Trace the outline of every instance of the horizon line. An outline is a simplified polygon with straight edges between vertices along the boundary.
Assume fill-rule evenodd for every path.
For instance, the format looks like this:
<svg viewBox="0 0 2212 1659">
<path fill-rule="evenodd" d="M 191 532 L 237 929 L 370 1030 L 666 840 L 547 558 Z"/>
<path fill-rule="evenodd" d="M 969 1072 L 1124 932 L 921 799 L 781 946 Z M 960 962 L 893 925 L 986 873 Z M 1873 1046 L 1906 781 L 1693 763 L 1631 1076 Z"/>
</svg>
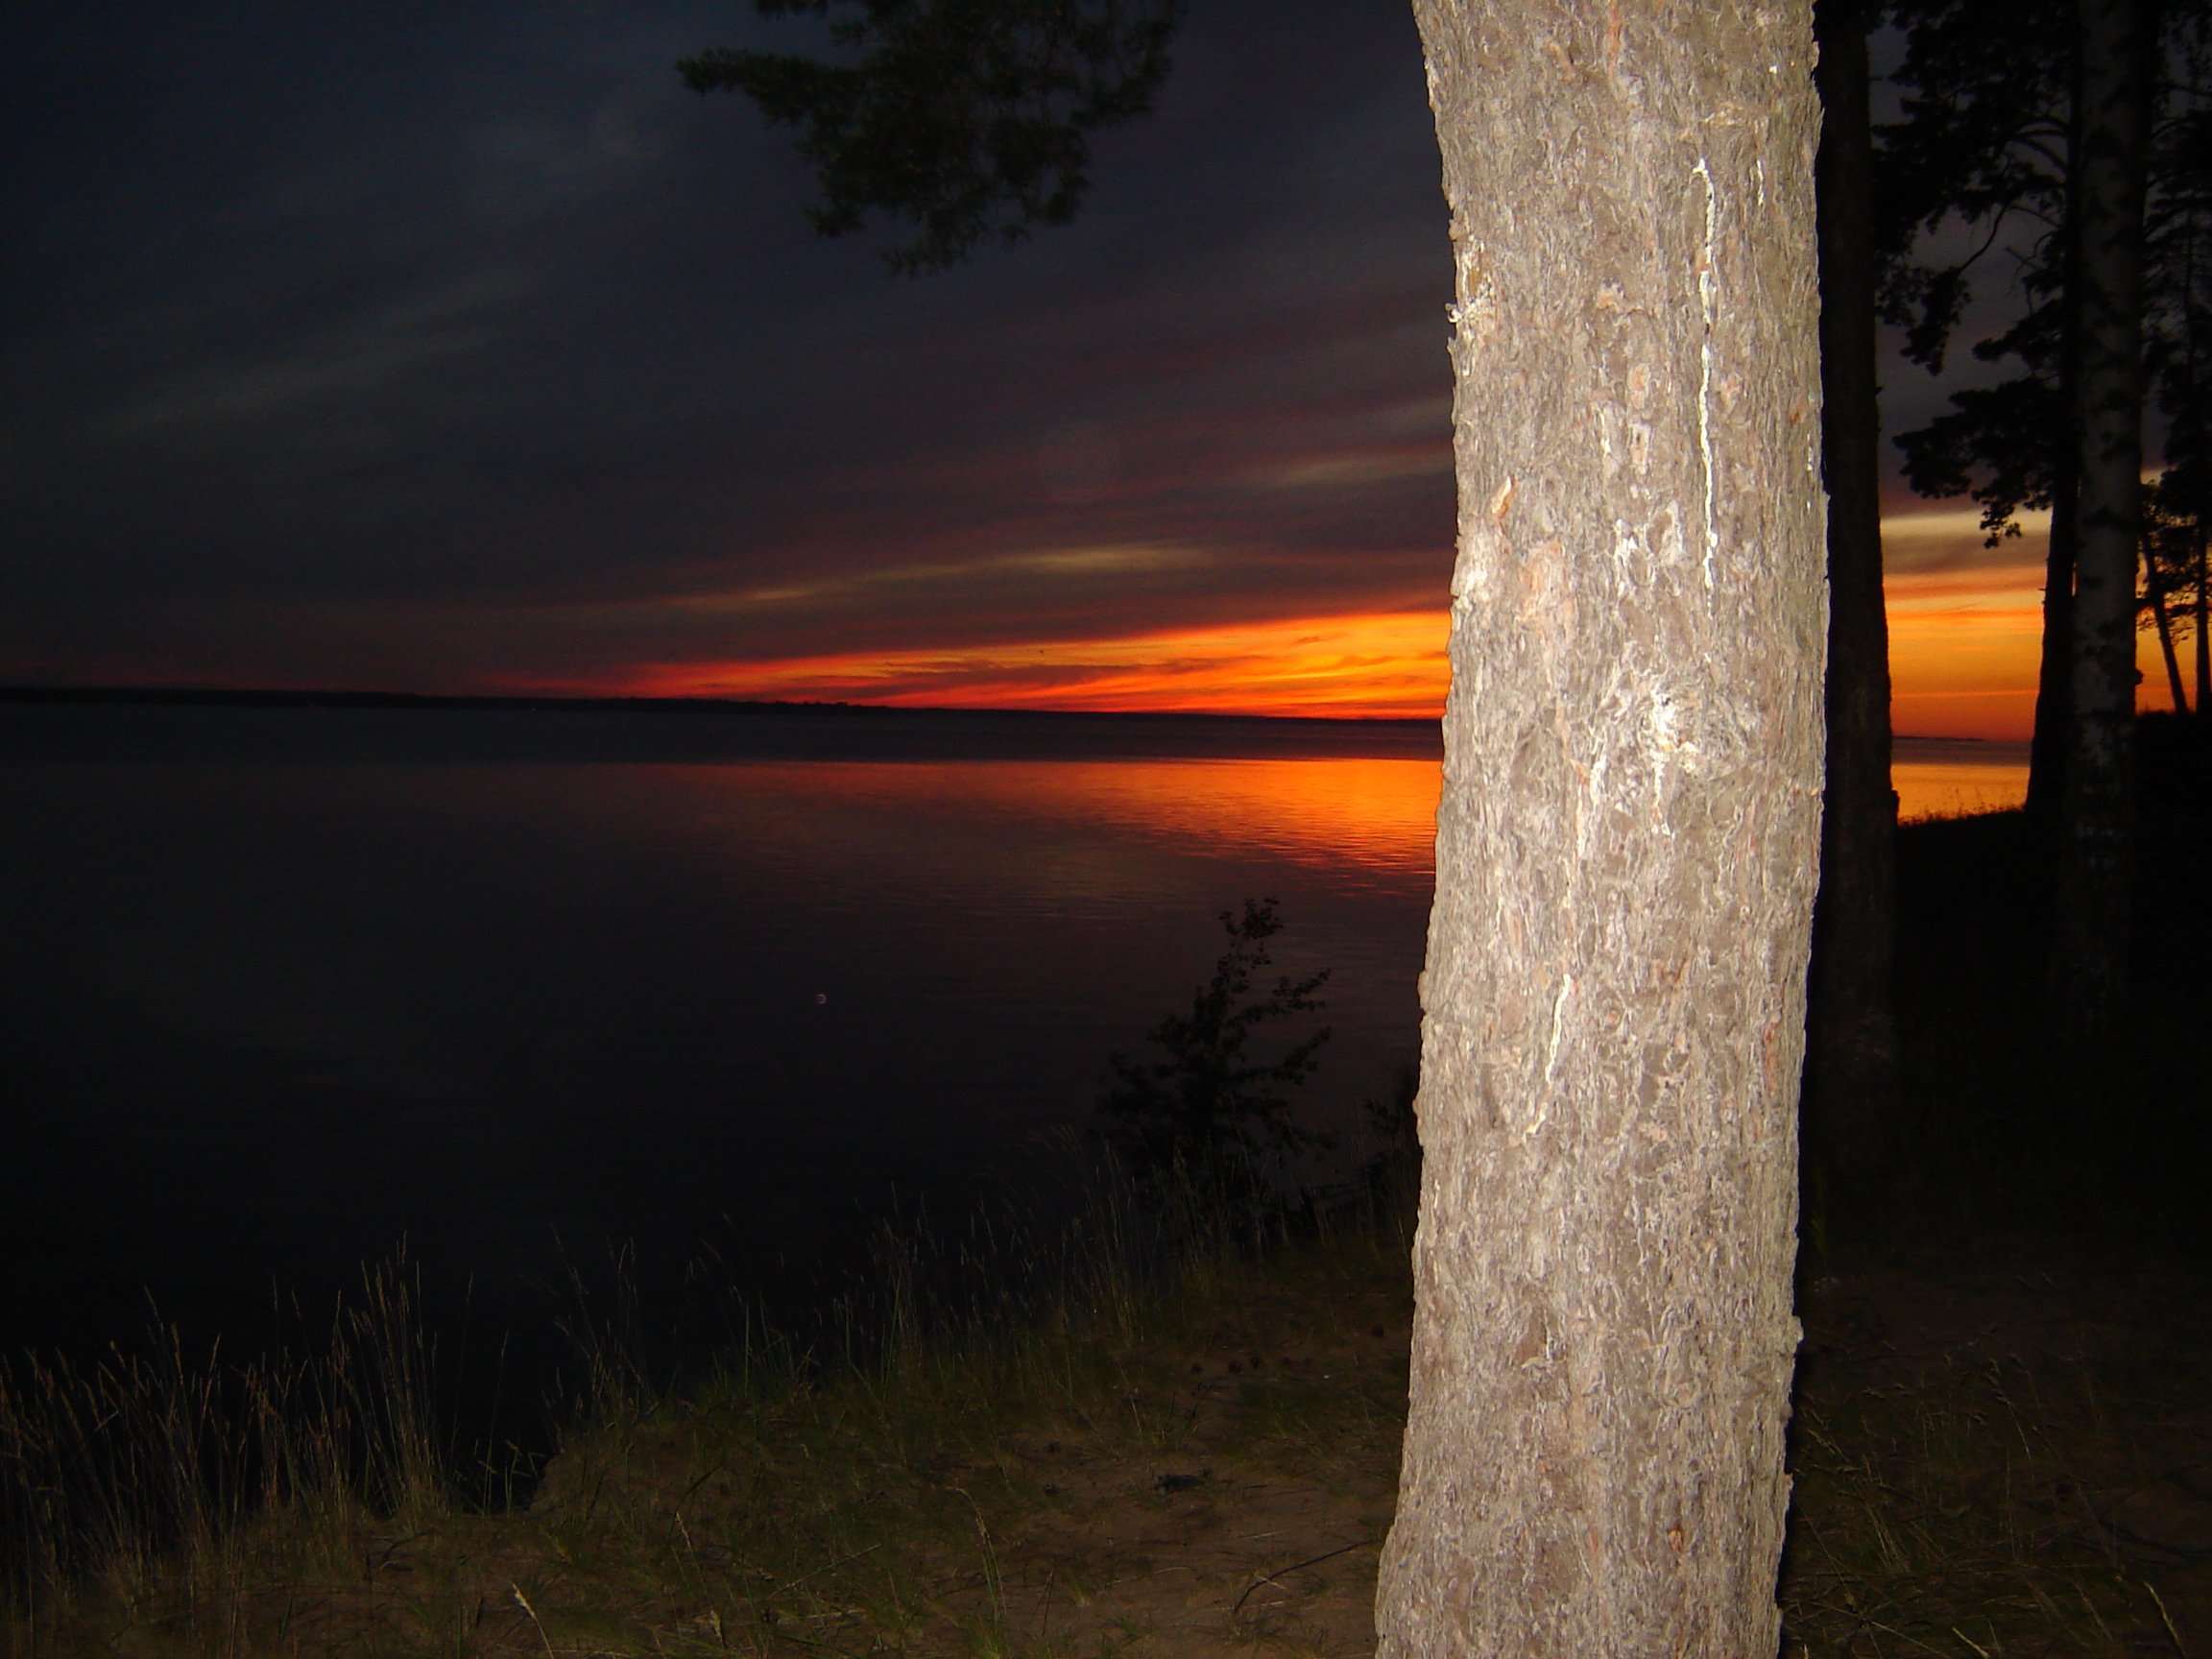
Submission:
<svg viewBox="0 0 2212 1659">
<path fill-rule="evenodd" d="M 627 711 L 742 712 L 867 716 L 950 714 L 1048 719 L 1226 720 L 1292 724 L 1440 726 L 1442 715 L 1298 714 L 1206 709 L 1108 710 L 1003 706 L 883 704 L 839 700 L 770 699 L 631 694 L 532 692 L 418 692 L 365 688 L 228 685 L 0 685 L 0 704 L 156 704 L 250 707 L 427 709 L 435 708 Z M 1893 730 L 1892 740 L 1985 744 L 2025 744 L 2028 739 Z"/>
<path fill-rule="evenodd" d="M 47 703 L 170 704 L 320 708 L 469 708 L 588 709 L 617 711 L 775 712 L 883 716 L 950 714 L 1076 719 L 1229 720 L 1300 724 L 1439 726 L 1442 715 L 1262 713 L 1246 710 L 1057 709 L 1022 706 L 885 704 L 841 700 L 768 699 L 636 694 L 528 692 L 418 692 L 353 688 L 203 685 L 0 685 L 0 704 Z"/>
</svg>

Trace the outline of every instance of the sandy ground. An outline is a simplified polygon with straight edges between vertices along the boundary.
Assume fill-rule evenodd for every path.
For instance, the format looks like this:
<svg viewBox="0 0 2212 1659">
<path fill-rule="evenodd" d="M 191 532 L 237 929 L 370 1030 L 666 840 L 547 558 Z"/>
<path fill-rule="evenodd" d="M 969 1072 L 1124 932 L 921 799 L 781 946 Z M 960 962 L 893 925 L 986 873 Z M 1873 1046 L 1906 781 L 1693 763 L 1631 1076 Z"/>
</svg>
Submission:
<svg viewBox="0 0 2212 1659">
<path fill-rule="evenodd" d="M 1009 1630 L 1048 1651 L 1174 1655 L 1247 1651 L 1344 1656 L 1373 1652 L 1375 1570 L 1394 1502 L 1410 1310 L 1404 1299 L 1372 1292 L 1331 1309 L 1333 1330 L 1298 1332 L 1290 1342 L 1262 1310 L 1218 1331 L 1186 1357 L 1190 1385 L 1173 1452 L 1142 1467 L 1094 1454 L 1079 1441 L 1022 1448 L 1047 1477 L 1050 1509 L 1015 1537 L 997 1541 Z"/>
<path fill-rule="evenodd" d="M 2011 1241 L 1818 1277 L 1807 1288 L 1800 1398 L 1811 1424 L 1858 1423 L 1850 1480 L 1803 1480 L 1787 1603 L 1794 1613 L 1790 1652 L 2102 1653 L 2212 1659 L 2212 1281 L 2196 1266 L 2143 1254 Z M 1141 1469 L 1094 1455 L 1080 1442 L 1022 1447 L 1051 1484 L 1051 1511 L 996 1546 L 1005 1625 L 1015 1640 L 1047 1652 L 1174 1656 L 1247 1652 L 1350 1656 L 1373 1652 L 1374 1574 L 1392 1507 L 1398 1425 L 1389 1402 L 1402 1382 L 1408 1309 L 1381 1294 L 1338 1312 L 1333 1333 L 1269 1348 L 1247 1320 L 1192 1354 L 1188 1427 L 1175 1455 Z M 1312 1415 L 1335 1441 L 1299 1434 L 1296 1389 L 1342 1386 L 1347 1379 L 1376 1406 L 1347 1425 L 1339 1406 Z M 1843 1617 L 1826 1576 L 1837 1549 L 1861 1551 Z M 1827 1454 L 1808 1437 L 1795 1455 L 1810 1466 Z M 1252 1401 L 1270 1401 L 1256 1435 Z"/>
<path fill-rule="evenodd" d="M 1867 1470 L 1856 1499 L 1891 1531 L 1903 1566 L 1923 1580 L 1921 1614 L 1933 1612 L 1928 1586 L 1943 1591 L 1961 1617 L 1935 1632 L 1935 1651 L 2138 1654 L 2212 1659 L 2212 1272 L 2174 1254 L 2019 1238 L 1815 1280 L 1804 1302 L 1807 1340 L 1798 1365 L 1801 1418 L 1855 1419 L 1866 1431 L 1847 1438 Z M 1816 1571 L 1819 1535 L 1851 1529 L 1854 1521 L 1809 1481 L 1792 1519 L 1794 1559 Z M 1911 1642 L 1887 1642 L 1869 1613 L 1852 1651 L 1914 1651 Z M 2014 1618 L 2010 1642 L 1989 1633 L 2037 1601 L 2042 1617 Z M 1797 1457 L 1808 1464 L 1823 1455 L 1801 1434 Z M 1909 1579 L 1896 1610 L 1912 1605 Z M 1982 1560 L 1957 1560 L 1968 1544 Z"/>
</svg>

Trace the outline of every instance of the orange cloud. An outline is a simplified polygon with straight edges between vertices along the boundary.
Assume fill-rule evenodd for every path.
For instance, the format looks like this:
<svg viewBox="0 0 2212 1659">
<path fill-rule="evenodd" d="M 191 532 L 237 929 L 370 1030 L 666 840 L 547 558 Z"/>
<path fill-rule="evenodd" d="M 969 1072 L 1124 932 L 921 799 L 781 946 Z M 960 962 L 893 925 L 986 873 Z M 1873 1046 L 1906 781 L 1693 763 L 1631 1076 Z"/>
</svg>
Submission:
<svg viewBox="0 0 2212 1659">
<path fill-rule="evenodd" d="M 1890 641 L 1893 723 L 1900 733 L 2019 739 L 2032 732 L 2042 627 L 2040 566 L 2007 565 L 1893 573 L 1886 581 Z"/>
<path fill-rule="evenodd" d="M 1140 634 L 1118 638 L 1060 640 L 733 661 L 656 664 L 639 670 L 617 688 L 633 695 L 857 702 L 904 707 L 1040 708 L 1103 712 L 1171 711 L 1353 717 L 1435 717 L 1441 710 L 1446 684 L 1447 613 L 1424 611 L 1344 614 Z"/>
<path fill-rule="evenodd" d="M 1145 632 L 1106 638 L 1047 638 L 988 644 L 657 663 L 567 688 L 647 696 L 854 702 L 899 707 L 1037 708 L 1102 712 L 1183 711 L 1341 717 L 1436 717 L 1448 685 L 1446 612 L 1399 610 Z M 1901 734 L 2017 740 L 2031 733 L 2041 640 L 2042 525 L 1994 550 L 1984 549 L 1973 512 L 1941 511 L 1895 517 L 1884 525 L 1893 554 L 1887 581 L 1895 728 Z M 2144 707 L 2162 708 L 2167 700 L 2153 638 L 2140 639 Z"/>
<path fill-rule="evenodd" d="M 2039 556 L 2034 564 L 1991 564 L 1890 573 L 1886 580 L 1890 643 L 1893 725 L 1900 733 L 2023 740 L 2032 734 L 2042 642 L 2043 569 Z M 2136 706 L 2149 711 L 2171 706 L 2154 634 L 2138 632 L 2136 661 L 2141 679 Z"/>
</svg>

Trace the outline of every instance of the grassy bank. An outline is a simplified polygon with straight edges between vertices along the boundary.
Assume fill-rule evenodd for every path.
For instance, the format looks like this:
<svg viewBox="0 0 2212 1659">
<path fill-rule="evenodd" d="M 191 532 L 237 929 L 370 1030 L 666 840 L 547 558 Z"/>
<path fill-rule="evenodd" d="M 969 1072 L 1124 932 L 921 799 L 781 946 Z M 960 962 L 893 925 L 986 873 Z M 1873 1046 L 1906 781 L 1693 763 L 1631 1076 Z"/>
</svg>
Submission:
<svg viewBox="0 0 2212 1659">
<path fill-rule="evenodd" d="M 2201 1318 L 2212 1284 L 2202 1267 L 2136 1247 L 2097 1249 L 2017 1236 L 1864 1267 L 1815 1284 L 1807 1299 L 1791 1461 L 1796 1483 L 1783 1586 L 1791 1654 L 2199 1655 L 2212 1650 L 2212 1334 Z"/>
<path fill-rule="evenodd" d="M 830 1356 L 768 1338 L 746 1347 L 680 1396 L 649 1398 L 613 1355 L 526 1503 L 507 1503 L 440 1456 L 415 1381 L 366 1351 L 420 1355 L 401 1299 L 389 1295 L 342 1332 L 331 1359 L 221 1378 L 187 1366 L 40 1377 L 0 1401 L 0 1442 L 18 1477 L 21 1535 L 3 1647 L 10 1654 L 834 1652 L 1093 1652 L 1141 1648 L 1203 1628 L 1338 1650 L 1362 1639 L 1376 1551 L 1389 1514 L 1403 1406 L 1408 1309 L 1402 1236 L 1368 1227 L 1257 1247 L 1214 1241 L 1154 1276 L 1132 1275 L 1107 1251 L 1019 1320 L 945 1305 L 885 1317 L 879 1342 Z"/>
<path fill-rule="evenodd" d="M 18 1578 L 4 1650 L 28 1654 L 1354 1653 L 1369 1650 L 1376 1551 L 1388 1527 L 1411 1310 L 1403 1237 L 1387 1227 L 1220 1251 L 1153 1284 L 1110 1276 L 1036 1318 L 1009 1326 L 962 1318 L 896 1336 L 870 1357 L 822 1363 L 771 1339 L 675 1399 L 606 1385 L 525 1503 L 501 1501 L 443 1460 L 406 1394 L 377 1403 L 398 1370 L 332 1390 L 214 1404 L 205 1377 L 135 1373 L 132 1398 L 99 1396 L 110 1420 L 70 1417 L 90 1443 L 126 1429 L 132 1503 L 79 1538 L 62 1580 Z M 2212 1332 L 2202 1274 L 2176 1260 L 2060 1249 L 2050 1240 L 1892 1261 L 1821 1278 L 1808 1289 L 1793 1450 L 1797 1488 L 1783 1596 L 1791 1654 L 2198 1654 L 2212 1632 Z M 7 1402 L 7 1439 L 72 1398 Z M 218 1410 L 249 1406 L 255 1439 L 209 1440 Z"/>
<path fill-rule="evenodd" d="M 114 1446 L 105 1489 L 128 1495 L 73 1542 L 63 1572 L 18 1580 L 1 1644 L 10 1655 L 936 1653 L 1060 1655 L 1367 1652 L 1376 1560 L 1393 1502 L 1410 1305 L 1403 1233 L 1387 1225 L 1200 1254 L 1157 1282 L 1105 1274 L 1019 1325 L 962 1316 L 911 1322 L 870 1354 L 828 1360 L 763 1340 L 677 1397 L 643 1398 L 613 1365 L 527 1501 L 510 1503 L 442 1458 L 422 1414 L 400 1299 L 345 1333 L 349 1357 L 295 1369 L 286 1397 L 174 1369 L 9 1397 L 0 1436 L 19 1457 L 28 1429 L 63 1421 L 83 1446 Z M 1810 1285 L 1792 1455 L 1797 1486 L 1783 1588 L 1789 1654 L 2200 1654 L 2212 1629 L 2212 1353 L 2202 1271 L 2179 1262 L 2017 1239 L 1847 1268 Z"/>
</svg>

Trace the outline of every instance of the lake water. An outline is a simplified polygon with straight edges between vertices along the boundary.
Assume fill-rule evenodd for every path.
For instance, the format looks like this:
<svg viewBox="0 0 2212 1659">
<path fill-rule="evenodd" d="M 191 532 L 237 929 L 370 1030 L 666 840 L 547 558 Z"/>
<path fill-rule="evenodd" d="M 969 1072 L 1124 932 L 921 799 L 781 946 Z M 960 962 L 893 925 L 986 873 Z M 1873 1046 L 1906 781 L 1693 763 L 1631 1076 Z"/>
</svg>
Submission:
<svg viewBox="0 0 2212 1659">
<path fill-rule="evenodd" d="M 1024 1183 L 1049 1161 L 1039 1139 L 1089 1126 L 1107 1053 L 1128 1048 L 1205 978 L 1223 942 L 1213 916 L 1251 895 L 1281 902 L 1280 969 L 1333 971 L 1317 1113 L 1343 1125 L 1414 1056 L 1440 748 L 1433 726 L 1105 717 L 56 706 L 0 705 L 0 1344 L 92 1348 L 142 1325 L 149 1301 L 197 1333 L 265 1323 L 274 1286 L 319 1298 L 403 1240 L 448 1307 L 465 1283 L 485 1325 L 543 1325 L 563 1249 L 595 1262 L 611 1238 L 636 1241 L 640 1281 L 670 1283 L 704 1240 L 742 1284 L 770 1287 L 836 1254 L 891 1202 L 956 1207 Z"/>
<path fill-rule="evenodd" d="M 2026 799 L 2030 744 L 2021 742 L 1900 736 L 1893 745 L 1892 783 L 1898 794 L 1900 821 L 1907 822 L 2017 808 Z"/>
<path fill-rule="evenodd" d="M 589 1262 L 609 1238 L 635 1239 L 641 1281 L 670 1282 L 704 1239 L 746 1281 L 767 1285 L 837 1249 L 890 1201 L 960 1205 L 1045 1161 L 1037 1137 L 1090 1124 L 1107 1053 L 1127 1048 L 1206 977 L 1224 942 L 1214 916 L 1252 895 L 1281 902 L 1280 969 L 1329 968 L 1330 1044 L 1313 1100 L 1340 1120 L 1413 1058 L 1438 764 L 1434 729 L 1199 720 L 1 707 L 0 1080 L 11 1128 L 0 1170 L 0 1342 L 87 1346 L 140 1324 L 148 1298 L 196 1331 L 252 1322 L 277 1284 L 318 1296 L 402 1239 L 437 1286 L 472 1280 L 478 1316 L 498 1323 L 538 1318 L 565 1245 Z"/>
</svg>

